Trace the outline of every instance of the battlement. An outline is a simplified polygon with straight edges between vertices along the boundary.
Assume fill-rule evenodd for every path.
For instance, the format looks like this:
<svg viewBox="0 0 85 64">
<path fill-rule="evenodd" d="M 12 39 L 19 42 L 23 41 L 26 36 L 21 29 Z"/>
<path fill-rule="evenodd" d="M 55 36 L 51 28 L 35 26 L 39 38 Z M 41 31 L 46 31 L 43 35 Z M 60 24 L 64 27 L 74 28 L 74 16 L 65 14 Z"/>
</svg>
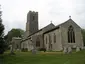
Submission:
<svg viewBox="0 0 85 64">
<path fill-rule="evenodd" d="M 33 11 L 29 11 L 28 14 L 32 13 L 33 14 L 38 14 L 38 12 Z"/>
</svg>

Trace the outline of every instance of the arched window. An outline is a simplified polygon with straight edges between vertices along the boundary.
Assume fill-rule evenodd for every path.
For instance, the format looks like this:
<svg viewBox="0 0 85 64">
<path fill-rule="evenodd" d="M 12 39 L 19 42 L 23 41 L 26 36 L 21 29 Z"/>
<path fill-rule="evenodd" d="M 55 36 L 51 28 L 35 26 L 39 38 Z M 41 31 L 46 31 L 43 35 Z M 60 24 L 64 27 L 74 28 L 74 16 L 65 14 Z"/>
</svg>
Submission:
<svg viewBox="0 0 85 64">
<path fill-rule="evenodd" d="M 23 43 L 23 48 L 25 48 L 25 43 Z"/>
<path fill-rule="evenodd" d="M 46 38 L 46 45 L 47 43 L 47 36 Z"/>
<path fill-rule="evenodd" d="M 36 43 L 36 47 L 40 47 L 40 40 L 41 39 L 37 38 Z"/>
<path fill-rule="evenodd" d="M 51 35 L 49 33 L 49 48 L 50 50 L 51 42 Z"/>
<path fill-rule="evenodd" d="M 75 35 L 74 28 L 71 26 L 69 26 L 68 31 L 68 43 L 75 43 Z"/>
<path fill-rule="evenodd" d="M 56 43 L 56 34 L 54 32 L 54 43 Z"/>
<path fill-rule="evenodd" d="M 16 49 L 20 48 L 19 47 L 17 43 L 16 45 Z"/>
</svg>

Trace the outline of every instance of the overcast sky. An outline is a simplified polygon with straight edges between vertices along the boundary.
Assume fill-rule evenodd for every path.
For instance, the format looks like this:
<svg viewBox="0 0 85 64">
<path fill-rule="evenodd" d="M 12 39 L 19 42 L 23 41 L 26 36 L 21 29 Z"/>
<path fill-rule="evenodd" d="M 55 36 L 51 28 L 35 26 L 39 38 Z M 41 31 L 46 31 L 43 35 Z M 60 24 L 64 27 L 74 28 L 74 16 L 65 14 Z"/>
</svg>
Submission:
<svg viewBox="0 0 85 64">
<path fill-rule="evenodd" d="M 71 17 L 81 28 L 85 28 L 85 0 L 0 0 L 0 2 L 3 13 L 2 12 L 3 16 L 2 14 L 3 23 L 5 26 L 5 34 L 7 34 L 7 32 L 13 28 L 20 28 L 25 30 L 26 23 L 27 19 L 26 21 L 27 14 L 29 11 L 29 10 L 33 11 L 37 11 L 39 14 L 39 29 L 42 28 L 47 25 L 51 23 L 51 21 L 56 25 L 60 24 L 60 23 L 64 22 L 69 19 L 70 14 L 71 16 Z"/>
</svg>

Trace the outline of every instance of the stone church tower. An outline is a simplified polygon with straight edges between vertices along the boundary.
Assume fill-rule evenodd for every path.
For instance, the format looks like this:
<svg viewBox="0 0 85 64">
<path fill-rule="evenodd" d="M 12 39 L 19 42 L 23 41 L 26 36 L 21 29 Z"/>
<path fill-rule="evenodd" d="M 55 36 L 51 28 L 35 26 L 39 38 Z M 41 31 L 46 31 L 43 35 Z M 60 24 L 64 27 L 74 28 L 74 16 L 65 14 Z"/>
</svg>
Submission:
<svg viewBox="0 0 85 64">
<path fill-rule="evenodd" d="M 30 11 L 29 12 L 27 15 L 27 20 L 26 27 L 26 31 L 28 34 L 28 36 L 38 31 L 38 12 Z"/>
</svg>

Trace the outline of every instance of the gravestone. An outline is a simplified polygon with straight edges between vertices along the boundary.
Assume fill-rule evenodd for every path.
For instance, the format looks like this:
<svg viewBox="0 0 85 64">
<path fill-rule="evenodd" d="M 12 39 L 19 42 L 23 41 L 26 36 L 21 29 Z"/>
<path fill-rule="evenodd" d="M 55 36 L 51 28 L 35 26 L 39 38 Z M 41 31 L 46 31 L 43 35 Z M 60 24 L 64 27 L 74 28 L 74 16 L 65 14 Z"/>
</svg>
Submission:
<svg viewBox="0 0 85 64">
<path fill-rule="evenodd" d="M 36 48 L 35 44 L 33 44 L 32 54 L 36 54 L 37 51 Z"/>
<path fill-rule="evenodd" d="M 32 54 L 36 54 L 37 50 L 36 49 L 32 49 Z"/>
<path fill-rule="evenodd" d="M 72 48 L 70 47 L 68 47 L 68 53 L 71 53 L 72 52 Z"/>
<path fill-rule="evenodd" d="M 12 52 L 12 45 L 10 45 L 10 52 Z"/>
<path fill-rule="evenodd" d="M 76 52 L 80 51 L 80 48 L 78 47 L 76 47 Z"/>
<path fill-rule="evenodd" d="M 67 48 L 65 46 L 63 51 L 66 55 L 67 51 Z"/>
<path fill-rule="evenodd" d="M 15 55 L 15 53 L 14 53 L 12 45 L 10 45 L 10 53 L 11 55 Z"/>
</svg>

